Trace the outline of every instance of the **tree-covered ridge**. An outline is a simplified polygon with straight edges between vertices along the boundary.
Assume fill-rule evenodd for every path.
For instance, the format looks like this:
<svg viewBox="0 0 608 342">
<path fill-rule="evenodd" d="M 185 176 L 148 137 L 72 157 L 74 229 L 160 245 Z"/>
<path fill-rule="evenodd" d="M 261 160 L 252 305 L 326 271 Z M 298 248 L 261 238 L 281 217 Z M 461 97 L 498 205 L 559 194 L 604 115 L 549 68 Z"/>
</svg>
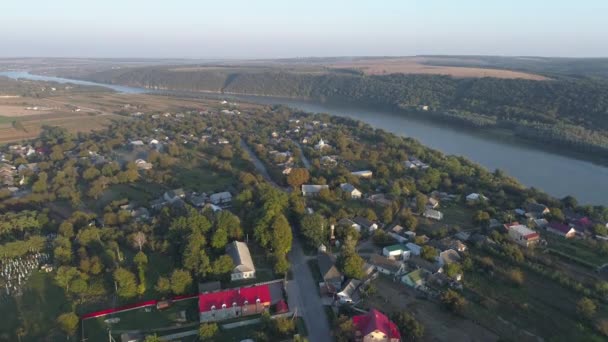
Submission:
<svg viewBox="0 0 608 342">
<path fill-rule="evenodd" d="M 176 72 L 162 66 L 109 71 L 91 75 L 87 78 L 97 81 L 133 85 L 156 89 L 203 91 L 287 97 L 309 98 L 324 101 L 341 101 L 403 110 L 436 119 L 479 128 L 501 127 L 535 141 L 556 143 L 586 152 L 598 152 L 608 155 L 608 82 L 604 80 L 559 78 L 548 81 L 539 81 L 516 79 L 476 78 L 459 79 L 446 76 L 397 74 L 376 76 L 365 76 L 360 74 L 328 71 L 317 73 L 300 73 L 279 69 L 270 69 L 219 68 L 189 72 Z"/>
</svg>

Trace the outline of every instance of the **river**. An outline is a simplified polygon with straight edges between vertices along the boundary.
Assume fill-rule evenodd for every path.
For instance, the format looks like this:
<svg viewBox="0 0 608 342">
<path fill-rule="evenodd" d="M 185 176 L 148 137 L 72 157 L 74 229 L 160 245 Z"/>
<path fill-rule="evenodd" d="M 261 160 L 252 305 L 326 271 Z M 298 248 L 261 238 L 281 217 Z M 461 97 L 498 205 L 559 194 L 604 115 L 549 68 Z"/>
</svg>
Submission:
<svg viewBox="0 0 608 342">
<path fill-rule="evenodd" d="M 608 167 L 541 149 L 538 145 L 524 143 L 512 138 L 506 138 L 482 132 L 459 128 L 385 110 L 369 109 L 351 105 L 321 103 L 310 101 L 268 97 L 227 95 L 222 97 L 264 104 L 281 104 L 309 112 L 319 112 L 361 120 L 373 126 L 399 135 L 415 138 L 425 145 L 448 154 L 463 156 L 482 165 L 490 170 L 501 169 L 527 186 L 533 186 L 559 198 L 572 194 L 583 204 L 595 204 L 608 205 Z M 33 75 L 26 72 L 0 72 L 3 76 L 88 85 L 104 86 L 120 92 L 133 93 L 151 92 L 147 89 L 104 84 L 46 76 Z"/>
</svg>

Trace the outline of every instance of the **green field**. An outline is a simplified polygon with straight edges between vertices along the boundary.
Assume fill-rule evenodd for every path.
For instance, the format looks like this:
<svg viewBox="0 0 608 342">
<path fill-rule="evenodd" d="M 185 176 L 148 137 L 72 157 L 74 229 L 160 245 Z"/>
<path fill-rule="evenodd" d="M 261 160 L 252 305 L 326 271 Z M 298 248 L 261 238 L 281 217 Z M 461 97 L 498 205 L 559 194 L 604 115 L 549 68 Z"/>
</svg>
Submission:
<svg viewBox="0 0 608 342">
<path fill-rule="evenodd" d="M 584 241 L 575 239 L 567 239 L 551 234 L 544 234 L 548 244 L 548 249 L 556 252 L 559 256 L 576 261 L 581 264 L 591 267 L 598 267 L 608 263 L 608 255 L 601 255 Z"/>
<path fill-rule="evenodd" d="M 197 329 L 199 320 L 197 305 L 197 298 L 175 302 L 170 308 L 158 311 L 155 307 L 138 309 L 124 312 L 103 317 L 90 319 L 83 322 L 84 335 L 91 341 L 107 341 L 107 328 L 110 327 L 118 336 L 120 332 L 136 330 L 147 332 L 156 332 L 160 336 L 169 334 L 174 332 L 173 329 L 188 330 L 183 327 L 188 324 L 194 324 L 190 329 Z M 109 325 L 104 321 L 110 318 L 120 318 L 120 322 Z M 179 318 L 182 311 L 186 312 L 186 322 L 179 322 Z"/>
<path fill-rule="evenodd" d="M 15 333 L 19 327 L 23 327 L 29 334 L 23 337 L 21 341 L 38 341 L 45 336 L 55 336 L 59 333 L 56 327 L 56 318 L 62 313 L 72 311 L 65 297 L 63 289 L 57 286 L 49 274 L 35 271 L 29 279 L 22 296 L 18 298 L 11 298 L 6 302 L 0 302 L 0 310 L 5 313 L 4 318 L 0 322 L 0 340 L 13 341 L 17 340 Z"/>
</svg>

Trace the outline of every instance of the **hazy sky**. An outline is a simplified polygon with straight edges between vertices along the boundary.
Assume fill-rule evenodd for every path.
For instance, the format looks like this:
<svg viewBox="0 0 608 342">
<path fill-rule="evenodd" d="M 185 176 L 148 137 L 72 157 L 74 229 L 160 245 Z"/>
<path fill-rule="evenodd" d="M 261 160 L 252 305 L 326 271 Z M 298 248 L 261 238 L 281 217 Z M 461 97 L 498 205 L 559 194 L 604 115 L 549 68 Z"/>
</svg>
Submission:
<svg viewBox="0 0 608 342">
<path fill-rule="evenodd" d="M 308 0 L 304 1 L 288 0 L 215 0 L 4 0 L 0 8 L 0 57 L 27 56 L 117 57 L 260 58 L 324 56 L 450 54 L 573 56 L 608 56 L 608 0 L 360 0 Z"/>
</svg>

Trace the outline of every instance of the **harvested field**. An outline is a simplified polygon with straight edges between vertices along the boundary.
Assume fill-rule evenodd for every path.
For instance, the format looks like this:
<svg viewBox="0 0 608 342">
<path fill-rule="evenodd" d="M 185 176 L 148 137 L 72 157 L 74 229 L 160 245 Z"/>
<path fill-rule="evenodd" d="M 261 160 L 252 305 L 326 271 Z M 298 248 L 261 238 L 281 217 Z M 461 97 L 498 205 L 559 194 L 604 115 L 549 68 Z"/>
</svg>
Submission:
<svg viewBox="0 0 608 342">
<path fill-rule="evenodd" d="M 359 70 L 368 75 L 379 75 L 399 73 L 408 74 L 424 74 L 447 75 L 459 78 L 470 78 L 491 77 L 509 79 L 548 80 L 544 76 L 523 72 L 495 69 L 466 67 L 444 66 L 427 65 L 423 64 L 427 59 L 420 57 L 406 57 L 402 58 L 368 59 L 340 62 L 327 66 L 340 69 L 354 69 Z"/>
</svg>

